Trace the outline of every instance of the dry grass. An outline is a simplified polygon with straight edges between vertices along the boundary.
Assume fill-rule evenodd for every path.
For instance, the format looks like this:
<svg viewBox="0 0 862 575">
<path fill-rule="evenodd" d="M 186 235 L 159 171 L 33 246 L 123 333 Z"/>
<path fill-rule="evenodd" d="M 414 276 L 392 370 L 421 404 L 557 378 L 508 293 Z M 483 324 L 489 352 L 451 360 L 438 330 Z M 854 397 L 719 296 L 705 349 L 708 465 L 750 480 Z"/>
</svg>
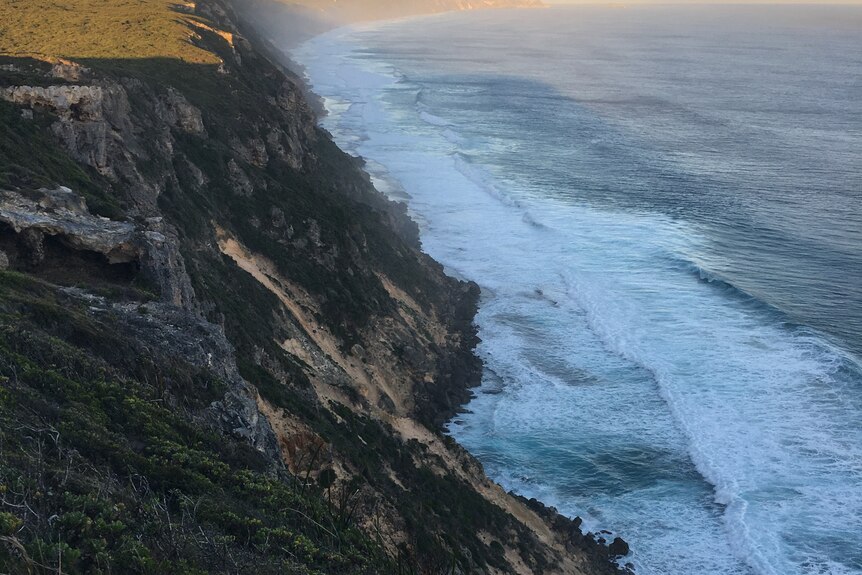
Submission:
<svg viewBox="0 0 862 575">
<path fill-rule="evenodd" d="M 195 46 L 192 40 L 195 34 L 190 24 L 195 18 L 188 14 L 188 6 L 165 0 L 26 0 L 0 0 L 0 54 L 12 56 L 28 56 L 76 59 L 137 59 L 170 58 L 197 64 L 216 64 L 220 61 L 214 54 Z"/>
</svg>

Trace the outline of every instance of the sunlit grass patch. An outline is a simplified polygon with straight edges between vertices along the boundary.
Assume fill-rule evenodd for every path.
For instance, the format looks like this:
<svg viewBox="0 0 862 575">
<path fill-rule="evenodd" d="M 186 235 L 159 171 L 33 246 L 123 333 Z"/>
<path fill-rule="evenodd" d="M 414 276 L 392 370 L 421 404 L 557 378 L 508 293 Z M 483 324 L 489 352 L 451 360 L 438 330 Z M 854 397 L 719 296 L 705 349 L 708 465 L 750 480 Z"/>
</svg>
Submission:
<svg viewBox="0 0 862 575">
<path fill-rule="evenodd" d="M 218 64 L 220 59 L 212 53 L 197 46 L 192 42 L 196 32 L 192 23 L 199 21 L 189 13 L 193 5 L 165 0 L 0 0 L 0 53 L 15 56 L 34 56 L 75 59 L 135 59 L 170 58 L 198 64 Z"/>
</svg>

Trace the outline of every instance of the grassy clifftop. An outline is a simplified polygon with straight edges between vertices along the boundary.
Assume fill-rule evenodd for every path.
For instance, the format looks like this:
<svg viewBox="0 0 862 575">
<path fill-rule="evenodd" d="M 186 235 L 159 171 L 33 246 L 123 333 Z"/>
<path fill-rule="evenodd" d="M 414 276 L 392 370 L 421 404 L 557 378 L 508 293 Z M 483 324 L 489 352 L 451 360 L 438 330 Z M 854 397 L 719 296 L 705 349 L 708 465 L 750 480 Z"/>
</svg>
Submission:
<svg viewBox="0 0 862 575">
<path fill-rule="evenodd" d="M 71 59 L 128 59 L 171 58 L 197 64 L 218 64 L 220 59 L 216 55 L 192 42 L 195 26 L 204 25 L 204 20 L 193 14 L 194 4 L 153 0 L 79 0 L 69 1 L 47 0 L 4 0 L 0 5 L 0 53 L 13 56 L 46 56 Z"/>
</svg>

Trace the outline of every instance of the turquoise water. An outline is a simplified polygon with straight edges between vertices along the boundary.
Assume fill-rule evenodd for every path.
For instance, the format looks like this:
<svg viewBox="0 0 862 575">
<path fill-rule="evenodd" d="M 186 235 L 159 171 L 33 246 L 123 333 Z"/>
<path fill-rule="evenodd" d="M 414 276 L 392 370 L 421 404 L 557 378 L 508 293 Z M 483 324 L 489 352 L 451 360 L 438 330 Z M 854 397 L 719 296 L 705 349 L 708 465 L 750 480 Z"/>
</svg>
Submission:
<svg viewBox="0 0 862 575">
<path fill-rule="evenodd" d="M 380 189 L 406 202 L 422 227 L 423 248 L 457 274 L 479 282 L 484 298 L 477 320 L 487 375 L 468 411 L 450 424 L 450 432 L 483 462 L 489 474 L 506 487 L 584 518 L 590 529 L 610 529 L 630 541 L 637 572 L 645 574 L 862 574 L 862 138 L 862 7 L 584 7 L 448 15 L 335 31 L 310 41 L 295 53 L 330 112 L 323 122 L 343 148 L 364 158 Z"/>
</svg>

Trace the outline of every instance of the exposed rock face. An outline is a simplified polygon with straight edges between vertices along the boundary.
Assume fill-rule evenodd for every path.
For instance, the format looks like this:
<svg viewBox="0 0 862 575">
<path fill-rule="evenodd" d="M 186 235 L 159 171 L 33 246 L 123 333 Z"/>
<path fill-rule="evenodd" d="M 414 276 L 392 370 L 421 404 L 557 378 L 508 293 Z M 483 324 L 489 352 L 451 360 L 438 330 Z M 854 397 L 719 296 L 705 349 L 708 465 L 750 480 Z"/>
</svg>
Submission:
<svg viewBox="0 0 862 575">
<path fill-rule="evenodd" d="M 160 101 L 153 102 L 153 109 L 162 104 L 164 112 L 173 123 L 163 127 L 162 133 L 154 134 L 146 143 L 139 141 L 142 126 L 133 126 L 127 89 L 138 90 L 145 89 L 139 81 L 129 81 L 126 86 L 114 81 L 104 81 L 92 85 L 12 86 L 0 89 L 0 99 L 27 107 L 32 110 L 45 112 L 57 118 L 50 129 L 75 160 L 93 168 L 117 186 L 123 187 L 123 196 L 128 196 L 138 213 L 147 216 L 156 214 L 157 199 L 163 188 L 164 182 L 148 178 L 140 172 L 138 163 L 153 160 L 152 154 L 170 158 L 171 141 L 168 132 L 170 125 L 182 125 L 191 130 L 201 129 L 192 110 L 182 105 L 182 101 L 170 99 L 170 92 L 165 97 L 165 102 L 170 102 L 172 108 Z"/>
<path fill-rule="evenodd" d="M 268 420 L 259 413 L 257 391 L 238 374 L 232 346 L 221 329 L 181 306 L 190 307 L 194 297 L 179 249 L 175 230 L 160 218 L 149 218 L 144 226 L 110 220 L 91 215 L 83 199 L 68 188 L 61 187 L 53 190 L 44 189 L 28 192 L 0 191 L 0 221 L 19 235 L 27 266 L 38 267 L 44 258 L 44 240 L 46 236 L 57 236 L 71 249 L 102 254 L 109 264 L 139 262 L 143 269 L 161 288 L 163 303 L 147 303 L 145 315 L 141 314 L 138 304 L 113 304 L 78 289 L 66 289 L 68 296 L 85 299 L 92 313 L 99 314 L 110 312 L 143 344 L 166 356 L 175 355 L 192 364 L 210 370 L 228 385 L 228 391 L 222 400 L 211 405 L 210 416 L 214 424 L 251 443 L 278 467 L 282 459 Z M 7 253 L 0 251 L 0 271 L 7 269 L 10 263 Z"/>
<path fill-rule="evenodd" d="M 47 87 L 31 86 L 13 86 L 0 90 L 0 98 L 10 102 L 26 106 L 32 110 L 43 110 L 57 116 L 57 120 L 52 127 L 53 131 L 65 144 L 71 155 L 77 160 L 93 167 L 105 174 L 111 173 L 108 161 L 111 131 L 111 126 L 106 118 L 127 116 L 129 107 L 124 91 L 116 87 L 109 89 L 100 86 L 56 85 Z"/>
<path fill-rule="evenodd" d="M 68 188 L 61 187 L 54 190 L 43 189 L 27 192 L 0 191 L 0 221 L 19 234 L 29 266 L 38 266 L 44 257 L 44 237 L 57 236 L 69 249 L 102 254 L 109 264 L 139 262 L 144 273 L 157 285 L 164 300 L 178 306 L 193 306 L 193 292 L 178 245 L 177 232 L 160 218 L 151 218 L 142 226 L 95 216 L 90 213 L 83 199 Z"/>
<path fill-rule="evenodd" d="M 254 186 L 244 171 L 240 167 L 236 160 L 232 159 L 228 162 L 229 177 L 235 193 L 242 196 L 251 196 L 254 190 Z"/>
<path fill-rule="evenodd" d="M 48 109 L 63 119 L 94 120 L 103 118 L 102 106 L 105 95 L 105 91 L 101 86 L 55 85 L 46 87 L 30 86 L 18 86 L 3 88 L 0 92 L 0 97 L 10 102 L 31 107 L 39 107 Z"/>
<path fill-rule="evenodd" d="M 60 59 L 53 64 L 51 71 L 51 76 L 56 79 L 64 80 L 70 82 L 80 82 L 90 71 L 89 69 L 74 62 L 66 60 Z"/>
<path fill-rule="evenodd" d="M 18 192 L 0 191 L 0 221 L 11 227 L 15 232 L 20 234 L 31 252 L 40 252 L 43 235 L 60 236 L 74 249 L 96 252 L 104 255 L 112 263 L 126 262 L 139 259 L 143 246 L 136 236 L 134 224 L 113 221 L 93 216 L 88 211 L 82 199 L 67 188 L 59 188 L 55 190 L 41 190 L 30 193 L 28 198 Z M 36 265 L 42 258 L 34 256 Z"/>
<path fill-rule="evenodd" d="M 258 409 L 258 394 L 255 388 L 243 379 L 238 372 L 233 348 L 220 328 L 204 320 L 195 314 L 178 310 L 175 306 L 158 303 L 147 303 L 144 315 L 137 304 L 110 304 L 98 298 L 89 298 L 89 304 L 94 313 L 110 312 L 145 346 L 167 356 L 176 355 L 196 366 L 210 370 L 224 383 L 228 384 L 228 391 L 222 400 L 212 404 L 208 415 L 215 426 L 226 429 L 233 435 L 249 442 L 268 457 L 275 467 L 280 467 L 281 457 L 274 434 L 267 420 Z"/>
<path fill-rule="evenodd" d="M 178 128 L 187 133 L 199 136 L 206 136 L 206 131 L 203 122 L 200 110 L 190 104 L 183 95 L 173 88 L 168 88 L 167 93 L 159 98 L 156 109 L 160 119 L 170 126 Z"/>
<path fill-rule="evenodd" d="M 138 230 L 139 244 L 143 246 L 140 259 L 142 267 L 149 276 L 160 288 L 161 299 L 176 306 L 189 310 L 195 308 L 196 302 L 190 279 L 187 272 L 184 258 L 180 250 L 180 242 L 176 229 L 161 218 L 147 218 L 145 227 Z"/>
</svg>

